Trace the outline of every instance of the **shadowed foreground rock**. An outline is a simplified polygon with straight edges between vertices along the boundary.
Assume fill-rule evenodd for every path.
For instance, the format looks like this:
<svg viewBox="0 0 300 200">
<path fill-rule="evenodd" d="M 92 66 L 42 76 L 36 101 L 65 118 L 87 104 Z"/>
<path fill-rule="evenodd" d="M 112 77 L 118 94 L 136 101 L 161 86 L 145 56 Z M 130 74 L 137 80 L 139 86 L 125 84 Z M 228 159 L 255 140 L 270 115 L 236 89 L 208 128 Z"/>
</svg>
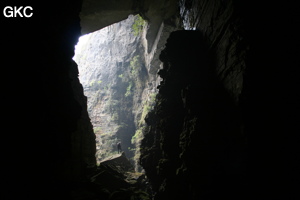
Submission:
<svg viewBox="0 0 300 200">
<path fill-rule="evenodd" d="M 150 191 L 144 174 L 135 172 L 134 168 L 124 153 L 118 154 L 107 159 L 100 163 L 100 165 L 97 169 L 96 173 L 92 174 L 87 182 L 83 184 L 75 186 L 71 191 L 71 195 L 72 199 L 77 200 L 81 199 L 106 200 L 116 200 L 120 199 L 125 200 L 132 200 L 139 199 L 146 200 L 150 199 L 149 193 Z"/>
<path fill-rule="evenodd" d="M 164 64 L 163 69 L 158 73 L 163 79 L 160 85 L 154 109 L 146 118 L 148 126 L 142 146 L 141 162 L 156 194 L 155 199 L 159 200 L 164 199 L 218 199 L 225 196 L 236 199 L 245 189 L 245 170 L 243 149 L 245 145 L 241 131 L 241 126 L 239 109 L 235 104 L 233 99 L 219 81 L 215 73 L 214 53 L 208 49 L 209 45 L 200 31 L 177 31 L 172 33 L 167 41 L 166 47 L 160 57 Z"/>
</svg>

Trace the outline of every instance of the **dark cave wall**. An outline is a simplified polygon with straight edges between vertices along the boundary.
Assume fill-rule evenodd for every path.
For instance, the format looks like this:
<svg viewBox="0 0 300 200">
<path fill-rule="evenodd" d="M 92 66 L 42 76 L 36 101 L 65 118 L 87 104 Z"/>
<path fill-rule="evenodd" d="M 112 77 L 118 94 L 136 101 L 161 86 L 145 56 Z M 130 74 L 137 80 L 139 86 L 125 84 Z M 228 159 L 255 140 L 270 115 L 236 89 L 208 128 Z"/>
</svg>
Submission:
<svg viewBox="0 0 300 200">
<path fill-rule="evenodd" d="M 235 198 L 246 192 L 246 139 L 243 129 L 243 122 L 239 104 L 243 85 L 243 74 L 246 66 L 245 57 L 248 47 L 243 35 L 242 16 L 238 15 L 239 7 L 231 1 L 222 2 L 218 1 L 186 1 L 183 14 L 184 18 L 189 21 L 191 27 L 196 27 L 199 31 L 180 31 L 172 33 L 160 58 L 164 65 L 163 69 L 158 73 L 163 79 L 160 86 L 155 108 L 146 118 L 148 126 L 142 145 L 141 163 L 144 168 L 156 194 L 156 199 L 165 199 L 171 197 L 175 199 L 215 199 L 223 197 Z M 189 2 L 192 6 L 188 7 Z"/>
<path fill-rule="evenodd" d="M 299 162 L 299 125 L 299 102 L 299 70 L 300 63 L 298 58 L 300 54 L 299 48 L 300 40 L 299 35 L 300 31 L 297 27 L 300 25 L 299 7 L 293 3 L 286 3 L 282 4 L 277 1 L 271 4 L 261 4 L 257 6 L 248 2 L 242 15 L 247 17 L 245 23 L 247 25 L 246 34 L 251 46 L 247 61 L 247 66 L 244 78 L 244 89 L 242 97 L 243 116 L 245 123 L 245 131 L 248 136 L 249 146 L 249 164 L 248 168 L 252 170 L 249 174 L 249 182 L 253 183 L 257 182 L 255 190 L 252 195 L 254 196 L 258 194 L 266 198 L 279 199 L 277 198 L 294 199 L 299 198 L 298 189 L 300 181 Z M 279 28 L 279 24 L 284 24 L 284 27 Z"/>
<path fill-rule="evenodd" d="M 183 17 L 183 21 L 191 27 L 195 27 L 196 29 L 201 30 L 207 39 L 211 50 L 215 52 L 215 71 L 217 76 L 220 81 L 232 96 L 232 97 L 238 104 L 243 87 L 243 77 L 246 66 L 246 56 L 248 51 L 249 45 L 246 39 L 245 30 L 245 18 L 243 14 L 245 8 L 246 2 L 242 3 L 233 0 L 225 1 L 190 0 L 183 0 L 182 3 L 181 12 Z"/>
<path fill-rule="evenodd" d="M 74 47 L 80 34 L 79 13 L 81 6 L 81 1 L 51 1 L 50 3 L 26 2 L 34 8 L 33 18 L 1 18 L 1 25 L 8 27 L 2 38 L 6 39 L 1 43 L 6 50 L 4 56 L 9 66 L 3 71 L 8 77 L 3 80 L 3 85 L 8 85 L 4 82 L 11 80 L 18 86 L 13 88 L 5 87 L 4 91 L 7 95 L 3 103 L 6 119 L 4 124 L 12 130 L 2 138 L 6 143 L 2 145 L 3 161 L 8 164 L 3 165 L 3 171 L 8 171 L 11 175 L 5 179 L 8 190 L 3 195 L 10 199 L 16 199 L 20 196 L 35 199 L 63 199 L 69 187 L 69 183 L 81 181 L 86 177 L 87 169 L 95 167 L 95 147 L 94 137 L 86 109 L 86 102 L 81 85 L 79 85 L 77 68 L 72 58 L 74 51 Z M 8 5 L 17 5 L 12 1 L 8 3 L 4 1 L 1 8 Z"/>
<path fill-rule="evenodd" d="M 46 94 L 45 102 L 40 102 L 44 105 L 51 105 L 48 107 L 44 106 L 47 110 L 43 113 L 52 113 L 44 118 L 42 123 L 45 123 L 45 130 L 50 132 L 51 137 L 50 142 L 54 142 L 48 148 L 44 148 L 52 154 L 54 162 L 58 162 L 57 167 L 62 172 L 56 177 L 62 181 L 78 181 L 84 178 L 86 167 L 90 168 L 95 166 L 95 138 L 87 112 L 86 97 L 84 97 L 82 87 L 78 79 L 78 72 L 76 64 L 72 59 L 74 52 L 74 47 L 80 34 L 79 13 L 81 6 L 81 1 L 74 2 L 66 1 L 56 8 L 49 12 L 54 12 L 57 14 L 51 16 L 48 27 L 43 31 L 47 32 L 43 46 L 47 51 L 46 58 L 49 62 L 43 63 L 42 72 L 42 83 L 41 90 Z M 58 155 L 63 157 L 58 159 Z"/>
<path fill-rule="evenodd" d="M 46 50 L 43 58 L 48 61 L 41 64 L 41 83 L 40 88 L 44 101 L 39 102 L 44 113 L 46 114 L 39 124 L 43 124 L 44 130 L 43 134 L 48 136 L 44 140 L 50 144 L 42 148 L 50 155 L 50 159 L 46 156 L 46 163 L 56 163 L 48 171 L 58 170 L 54 172 L 54 179 L 63 182 L 81 181 L 86 175 L 86 170 L 95 167 L 95 138 L 88 115 L 87 110 L 86 98 L 83 93 L 83 89 L 78 79 L 78 72 L 76 64 L 72 59 L 74 52 L 74 47 L 80 34 L 79 13 L 81 6 L 81 1 L 66 1 L 58 6 L 54 3 L 49 12 L 43 13 L 43 15 L 47 21 L 42 23 L 48 23 L 48 26 L 41 30 L 45 35 L 41 44 L 41 48 Z"/>
<path fill-rule="evenodd" d="M 163 199 L 171 196 L 176 199 L 182 199 L 188 197 L 192 199 L 215 199 L 227 197 L 237 199 L 268 198 L 289 198 L 294 199 L 299 196 L 296 189 L 299 185 L 299 150 L 298 145 L 300 136 L 294 131 L 299 129 L 296 122 L 299 118 L 296 113 L 299 109 L 298 102 L 299 70 L 299 54 L 299 30 L 295 30 L 299 23 L 299 14 L 295 5 L 278 3 L 268 4 L 246 1 L 183 1 L 188 11 L 187 18 L 202 33 L 207 49 L 209 71 L 205 72 L 204 80 L 209 84 L 201 84 L 200 74 L 193 68 L 194 74 L 200 75 L 198 80 L 193 75 L 188 81 L 188 87 L 182 87 L 186 81 L 174 71 L 177 65 L 172 59 L 172 53 L 161 59 L 164 63 L 164 70 L 160 72 L 160 76 L 165 77 L 157 101 L 157 107 L 147 116 L 148 130 L 145 134 L 141 163 L 145 168 L 147 175 L 153 184 L 157 199 Z M 183 53 L 185 60 L 193 59 L 192 53 Z M 200 67 L 203 61 L 199 55 L 194 61 Z M 189 41 L 188 37 L 182 36 L 181 40 Z M 279 24 L 285 24 L 283 28 L 279 28 Z M 192 43 L 186 51 L 193 47 Z M 171 87 L 173 83 L 178 88 Z M 244 169 L 247 163 L 247 173 Z M 177 46 L 178 51 L 183 47 Z"/>
<path fill-rule="evenodd" d="M 161 55 L 161 59 L 164 63 L 164 67 L 159 73 L 164 80 L 160 84 L 155 108 L 146 118 L 148 129 L 145 134 L 145 138 L 142 143 L 142 150 L 141 163 L 153 185 L 153 189 L 157 192 L 156 199 L 174 198 L 179 199 L 187 198 L 191 199 L 208 198 L 218 198 L 222 196 L 227 196 L 233 198 L 240 194 L 245 188 L 245 165 L 244 161 L 245 139 L 242 135 L 240 113 L 233 99 L 214 72 L 215 66 L 211 59 L 216 56 L 209 50 L 201 31 L 178 31 L 172 33 L 167 41 L 166 48 Z"/>
</svg>

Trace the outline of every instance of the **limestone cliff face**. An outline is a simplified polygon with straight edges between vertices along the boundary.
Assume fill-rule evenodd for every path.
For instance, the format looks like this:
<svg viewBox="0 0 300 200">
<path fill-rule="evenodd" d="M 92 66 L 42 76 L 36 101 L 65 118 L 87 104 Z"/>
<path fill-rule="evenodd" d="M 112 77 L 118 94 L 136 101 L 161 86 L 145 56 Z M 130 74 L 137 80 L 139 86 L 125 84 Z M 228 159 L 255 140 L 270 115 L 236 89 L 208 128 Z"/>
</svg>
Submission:
<svg viewBox="0 0 300 200">
<path fill-rule="evenodd" d="M 88 108 L 94 127 L 106 127 L 107 130 L 110 125 L 107 123 L 111 120 L 106 118 L 109 117 L 101 113 L 109 112 L 105 106 L 111 98 L 114 93 L 110 90 L 117 89 L 123 90 L 117 87 L 121 85 L 121 82 L 124 71 L 128 71 L 130 62 L 133 57 L 143 51 L 139 41 L 139 37 L 133 35 L 131 27 L 135 18 L 131 16 L 128 20 L 120 22 L 86 36 L 85 40 L 87 40 L 80 48 L 82 49 L 75 52 L 74 60 L 79 64 L 79 77 L 84 89 L 84 91 L 88 98 Z"/>
<path fill-rule="evenodd" d="M 134 157 L 135 146 L 139 145 L 138 141 L 132 139 L 138 129 L 144 123 L 142 118 L 145 116 L 144 106 L 149 110 L 149 102 L 152 94 L 156 92 L 157 80 L 157 73 L 150 73 L 149 64 L 149 55 L 145 51 L 145 40 L 144 36 L 147 31 L 147 24 L 141 17 L 131 15 L 124 21 L 117 23 L 85 36 L 82 40 L 87 40 L 84 42 L 79 42 L 74 59 L 78 64 L 80 80 L 88 100 L 88 110 L 94 129 L 96 136 L 97 152 L 96 156 L 99 161 L 116 152 L 116 142 L 121 141 L 123 149 L 130 158 Z M 134 30 L 133 26 L 139 19 L 144 25 Z M 148 62 L 147 68 L 146 59 Z"/>
</svg>

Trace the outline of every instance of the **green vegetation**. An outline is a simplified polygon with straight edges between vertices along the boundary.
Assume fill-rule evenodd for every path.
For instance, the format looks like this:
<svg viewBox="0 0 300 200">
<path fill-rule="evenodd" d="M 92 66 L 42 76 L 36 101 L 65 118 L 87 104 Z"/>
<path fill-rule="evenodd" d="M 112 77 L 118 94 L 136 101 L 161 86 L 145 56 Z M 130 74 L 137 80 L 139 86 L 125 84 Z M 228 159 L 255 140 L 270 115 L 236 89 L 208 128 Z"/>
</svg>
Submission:
<svg viewBox="0 0 300 200">
<path fill-rule="evenodd" d="M 154 104 L 155 102 L 156 96 L 157 94 L 156 93 L 152 93 L 150 96 L 150 104 Z"/>
<path fill-rule="evenodd" d="M 94 80 L 92 80 L 89 84 L 89 86 L 93 86 L 94 85 L 96 81 Z"/>
<path fill-rule="evenodd" d="M 139 128 L 141 129 L 136 130 L 135 134 L 132 138 L 131 141 L 132 144 L 135 144 L 141 141 L 143 138 L 142 139 L 143 134 L 142 129 L 143 131 L 143 127 Z"/>
<path fill-rule="evenodd" d="M 147 105 L 144 105 L 142 114 L 139 122 L 139 126 L 141 126 L 146 122 L 144 120 L 146 116 L 150 111 L 152 109 L 150 105 L 149 104 L 145 104 Z"/>
<path fill-rule="evenodd" d="M 145 120 L 146 115 L 153 109 L 155 98 L 156 94 L 152 94 L 150 100 L 143 103 L 143 110 L 139 121 L 137 130 L 136 130 L 135 134 L 132 138 L 131 142 L 133 143 L 131 144 L 136 144 L 140 142 L 143 138 L 143 129 L 144 129 L 146 125 Z"/>
<path fill-rule="evenodd" d="M 91 89 L 91 90 L 95 90 L 95 91 L 99 89 L 102 82 L 101 80 L 96 81 L 96 80 L 93 79 L 89 84 L 89 85 Z"/>
<path fill-rule="evenodd" d="M 145 123 L 144 125 L 138 128 L 135 133 L 131 140 L 131 143 L 135 145 L 136 148 L 133 150 L 135 151 L 134 155 L 133 160 L 136 164 L 136 166 L 139 161 L 140 155 L 140 146 L 141 142 L 144 137 L 144 134 L 143 134 L 145 127 L 146 129 Z M 138 171 L 137 169 L 136 171 Z"/>
<path fill-rule="evenodd" d="M 140 79 L 139 75 L 141 68 L 141 60 L 139 55 L 135 55 L 131 60 L 129 64 L 129 70 L 125 71 L 126 72 L 118 75 L 118 76 L 122 81 L 123 82 L 128 84 L 124 95 L 126 96 L 124 97 L 128 97 L 132 95 L 135 87 L 140 85 L 141 84 L 139 80 Z"/>
<path fill-rule="evenodd" d="M 141 142 L 144 137 L 144 133 L 147 127 L 146 125 L 145 118 L 148 113 L 152 110 L 155 102 L 156 96 L 156 95 L 154 92 L 152 95 L 151 93 L 149 100 L 142 103 L 143 107 L 143 109 L 139 120 L 138 121 L 138 126 L 134 135 L 131 140 L 131 143 L 136 147 L 135 150 L 135 155 L 133 159 L 135 163 L 137 163 L 139 162 L 140 154 L 140 146 Z M 137 168 L 136 170 L 138 170 Z"/>
<path fill-rule="evenodd" d="M 100 127 L 94 127 L 93 130 L 95 134 L 101 134 L 102 132 L 102 128 Z"/>
<path fill-rule="evenodd" d="M 121 74 L 117 76 L 123 81 L 125 80 L 125 78 L 124 74 Z"/>
<path fill-rule="evenodd" d="M 144 19 L 139 15 L 137 15 L 135 20 L 132 26 L 133 34 L 136 36 L 138 36 L 141 32 L 146 23 Z"/>
<path fill-rule="evenodd" d="M 115 112 L 115 114 L 114 112 L 111 118 L 112 121 L 117 122 L 119 120 L 119 116 L 118 113 Z"/>
<path fill-rule="evenodd" d="M 126 90 L 125 97 L 127 97 L 131 95 L 132 93 L 132 86 L 133 86 L 132 82 L 129 82 L 129 84 Z"/>
<path fill-rule="evenodd" d="M 89 84 L 91 87 L 95 85 L 99 85 L 103 82 L 100 80 L 96 82 L 96 80 L 92 80 Z"/>
<path fill-rule="evenodd" d="M 128 82 L 128 78 L 129 78 L 128 74 L 126 72 L 124 73 L 123 73 L 119 75 L 118 74 L 118 78 L 120 78 L 122 82 Z"/>
<path fill-rule="evenodd" d="M 140 63 L 139 60 L 140 56 L 139 55 L 135 55 L 137 56 L 134 56 L 132 60 L 130 62 L 130 71 L 133 78 L 136 78 L 138 74 L 140 68 L 141 68 L 139 64 Z"/>
</svg>

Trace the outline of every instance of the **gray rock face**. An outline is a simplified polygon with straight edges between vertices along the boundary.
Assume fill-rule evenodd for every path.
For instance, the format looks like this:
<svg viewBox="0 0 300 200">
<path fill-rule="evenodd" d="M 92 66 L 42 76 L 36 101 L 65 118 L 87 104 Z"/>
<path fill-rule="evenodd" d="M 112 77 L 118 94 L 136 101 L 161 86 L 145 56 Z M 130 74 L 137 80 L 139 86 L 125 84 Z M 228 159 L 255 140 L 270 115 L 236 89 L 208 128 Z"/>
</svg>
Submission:
<svg viewBox="0 0 300 200">
<path fill-rule="evenodd" d="M 137 165 L 139 158 L 139 149 L 140 143 L 143 137 L 143 132 L 146 124 L 144 120 L 148 112 L 152 109 L 157 91 L 157 87 L 160 83 L 161 79 L 157 74 L 158 70 L 162 67 L 159 58 L 160 53 L 164 46 L 167 38 L 172 31 L 177 30 L 180 23 L 176 16 L 177 10 L 177 5 L 174 0 L 169 1 L 155 1 L 138 3 L 133 1 L 121 2 L 127 4 L 122 9 L 114 5 L 114 1 L 101 6 L 104 3 L 93 1 L 84 1 L 81 15 L 82 33 L 95 31 L 99 28 L 104 28 L 83 37 L 86 42 L 82 45 L 79 43 L 74 59 L 77 62 L 79 70 L 79 77 L 88 100 L 88 110 L 94 129 L 96 135 L 97 157 L 99 161 L 115 153 L 116 149 L 116 142 L 121 141 L 124 146 L 124 150 L 129 158 L 133 158 Z M 106 25 L 125 19 L 130 14 L 140 13 L 146 21 L 139 31 L 132 29 L 139 17 L 130 16 L 125 20 L 105 28 Z M 97 9 L 100 5 L 101 9 Z"/>
<path fill-rule="evenodd" d="M 145 53 L 145 40 L 144 35 L 147 30 L 146 21 L 144 28 L 135 33 L 132 27 L 138 18 L 138 16 L 129 16 L 128 19 L 97 31 L 81 38 L 76 48 L 74 59 L 78 65 L 80 82 L 83 86 L 85 94 L 88 100 L 88 110 L 94 129 L 96 135 L 97 149 L 97 157 L 99 161 L 115 153 L 116 149 L 116 143 L 121 140 L 124 145 L 124 150 L 129 157 L 133 157 L 134 153 L 128 149 L 134 149 L 131 140 L 142 121 L 141 117 L 145 117 L 144 107 L 149 100 L 151 94 L 156 92 L 157 81 L 157 77 L 156 73 L 149 73 L 151 67 L 146 67 L 145 59 L 148 61 L 148 66 L 150 66 L 149 54 Z"/>
<path fill-rule="evenodd" d="M 82 32 L 84 34 L 96 31 L 112 24 L 126 19 L 129 14 L 134 14 L 133 5 L 133 0 L 123 0 L 122 2 L 115 0 L 110 1 L 88 0 L 84 0 L 82 4 L 82 9 L 80 15 L 81 20 Z"/>
<path fill-rule="evenodd" d="M 89 85 L 92 81 L 97 80 L 101 80 L 104 85 L 111 81 L 111 79 L 117 80 L 116 74 L 118 69 L 123 67 L 119 64 L 125 63 L 130 61 L 129 59 L 135 54 L 138 49 L 137 47 L 139 38 L 135 37 L 131 31 L 131 27 L 134 21 L 134 17 L 130 16 L 127 20 L 117 23 L 88 35 L 86 35 L 81 39 L 86 41 L 79 44 L 74 59 L 79 66 L 79 77 L 82 84 L 85 88 L 87 90 L 91 89 Z"/>
<path fill-rule="evenodd" d="M 145 1 L 130 0 L 118 1 L 114 0 L 107 2 L 108 1 L 90 0 L 84 0 L 82 5 L 82 9 L 80 14 L 82 31 L 83 34 L 89 33 L 105 27 L 112 24 L 126 19 L 128 15 L 133 14 L 141 14 L 143 18 L 148 20 L 149 24 L 148 29 L 145 35 L 149 43 L 147 47 L 147 51 L 149 52 L 153 49 L 153 45 L 160 31 L 161 24 L 165 21 L 171 22 L 174 17 L 177 13 L 178 7 L 178 0 L 143 0 Z"/>
</svg>

